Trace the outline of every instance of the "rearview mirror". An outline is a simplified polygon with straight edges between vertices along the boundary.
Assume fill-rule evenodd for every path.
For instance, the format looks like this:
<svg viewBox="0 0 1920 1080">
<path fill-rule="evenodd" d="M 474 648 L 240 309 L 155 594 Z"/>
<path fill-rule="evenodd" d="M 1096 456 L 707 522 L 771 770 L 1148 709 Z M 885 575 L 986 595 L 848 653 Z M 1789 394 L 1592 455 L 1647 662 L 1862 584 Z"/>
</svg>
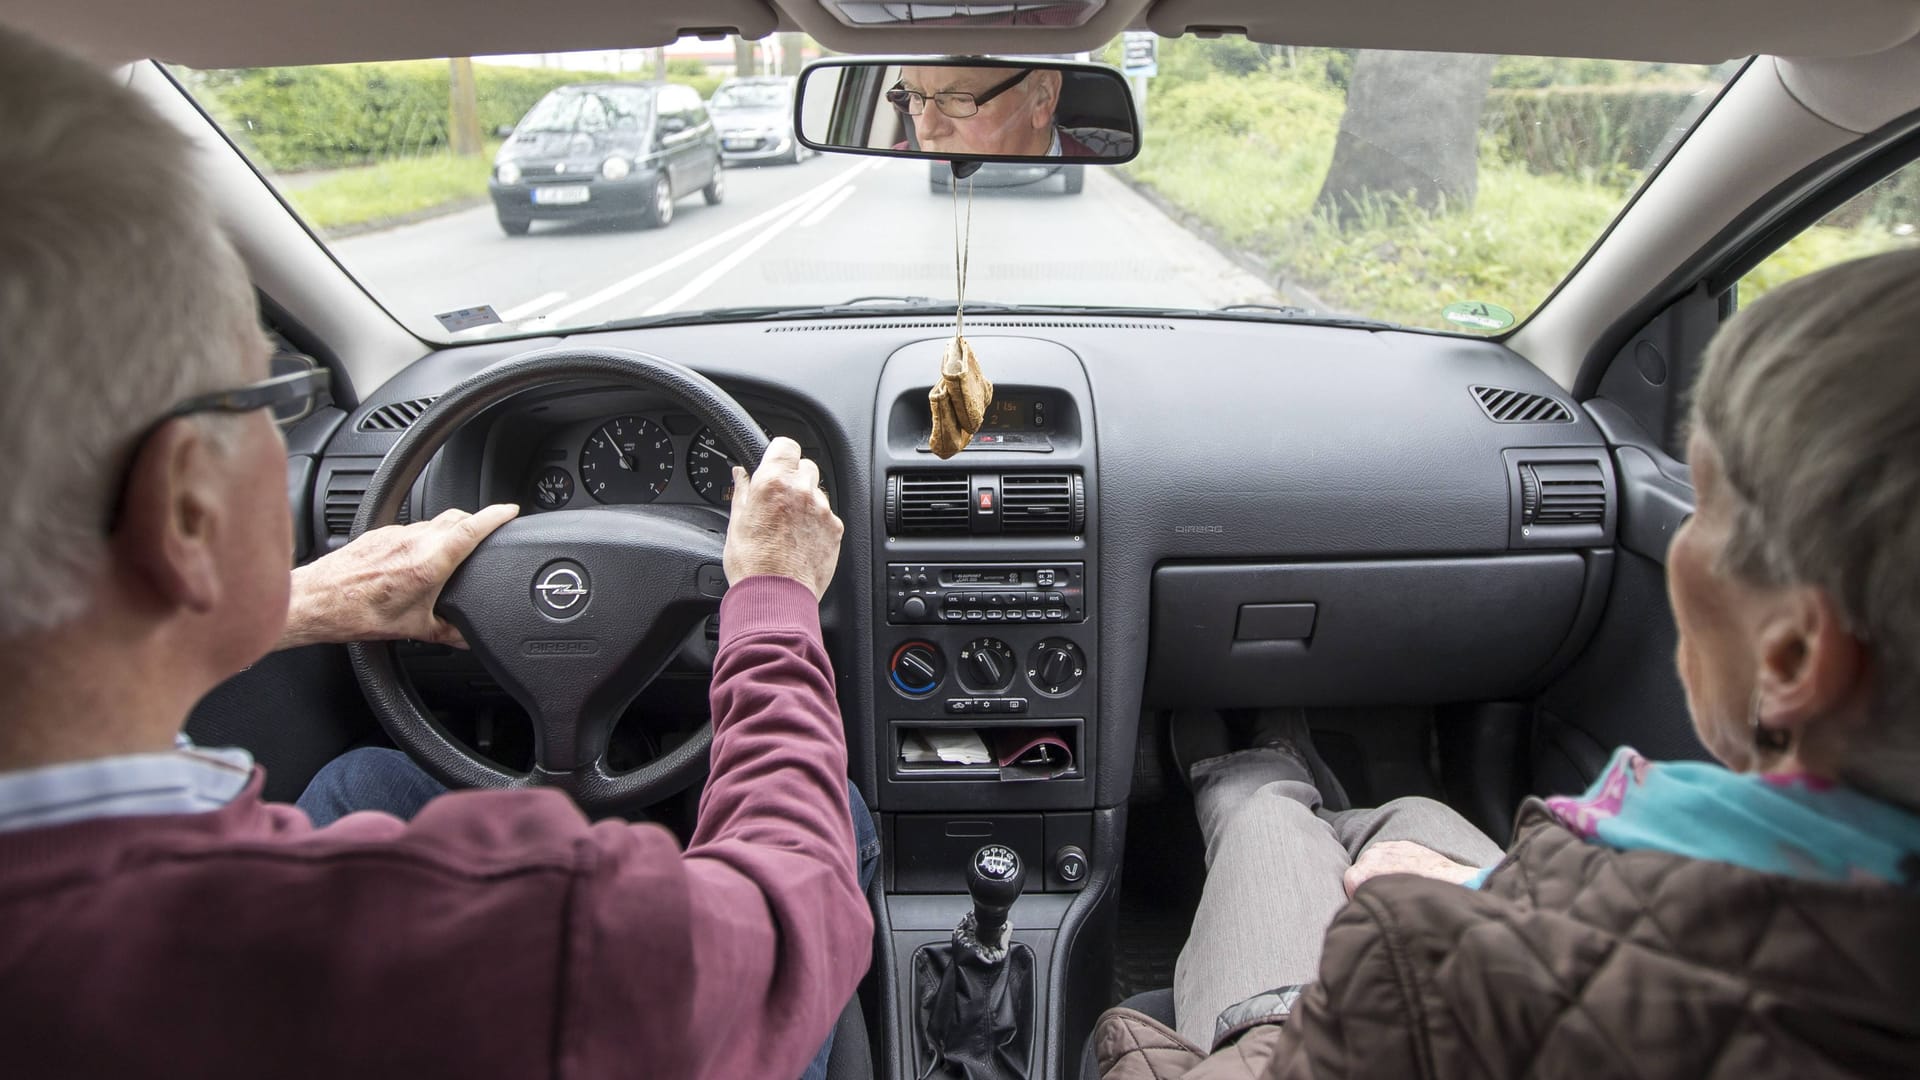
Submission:
<svg viewBox="0 0 1920 1080">
<path fill-rule="evenodd" d="M 939 57 L 868 60 L 837 59 L 815 62 L 801 73 L 795 100 L 795 128 L 801 143 L 814 150 L 936 160 L 959 163 L 1045 161 L 1070 158 L 1084 164 L 1120 164 L 1137 156 L 1139 125 L 1129 85 L 1118 71 L 1101 65 L 1037 60 Z"/>
</svg>

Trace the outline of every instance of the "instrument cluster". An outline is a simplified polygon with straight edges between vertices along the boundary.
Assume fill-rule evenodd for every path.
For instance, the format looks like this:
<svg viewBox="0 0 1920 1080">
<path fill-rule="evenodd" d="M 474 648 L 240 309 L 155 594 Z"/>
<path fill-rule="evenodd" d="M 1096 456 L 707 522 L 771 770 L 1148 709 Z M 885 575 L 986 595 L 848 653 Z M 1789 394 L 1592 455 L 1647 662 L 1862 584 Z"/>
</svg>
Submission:
<svg viewBox="0 0 1920 1080">
<path fill-rule="evenodd" d="M 533 510 L 546 511 L 608 505 L 702 502 L 723 511 L 730 508 L 733 493 L 732 460 L 721 451 L 711 431 L 690 414 L 629 412 L 602 416 L 549 431 L 535 452 L 519 496 Z M 784 434 L 800 442 L 806 455 L 819 462 L 821 452 L 801 430 L 782 430 L 762 424 L 769 437 Z"/>
</svg>

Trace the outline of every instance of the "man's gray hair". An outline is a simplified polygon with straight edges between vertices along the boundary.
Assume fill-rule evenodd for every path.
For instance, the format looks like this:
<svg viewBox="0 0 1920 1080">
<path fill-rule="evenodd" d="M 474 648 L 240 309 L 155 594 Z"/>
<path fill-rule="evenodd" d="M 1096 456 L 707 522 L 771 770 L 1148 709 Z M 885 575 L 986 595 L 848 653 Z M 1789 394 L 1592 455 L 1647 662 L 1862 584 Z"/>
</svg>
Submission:
<svg viewBox="0 0 1920 1080">
<path fill-rule="evenodd" d="M 107 73 L 0 26 L 0 261 L 0 563 L 0 640 L 60 624 L 84 609 L 106 562 L 109 525 L 135 444 L 168 407 L 185 397 L 239 382 L 250 350 L 265 350 L 248 276 L 192 176 L 188 138 Z"/>
<path fill-rule="evenodd" d="M 1909 805 L 1920 805 L 1920 246 L 1834 266 L 1782 286 L 1728 322 L 1709 346 L 1693 404 L 1693 425 L 1717 451 L 1736 510 L 1723 568 L 1754 583 L 1815 585 L 1831 597 L 1851 631 L 1870 649 L 1875 692 L 1869 729 L 1849 745 L 1843 776 L 1864 789 Z"/>
</svg>

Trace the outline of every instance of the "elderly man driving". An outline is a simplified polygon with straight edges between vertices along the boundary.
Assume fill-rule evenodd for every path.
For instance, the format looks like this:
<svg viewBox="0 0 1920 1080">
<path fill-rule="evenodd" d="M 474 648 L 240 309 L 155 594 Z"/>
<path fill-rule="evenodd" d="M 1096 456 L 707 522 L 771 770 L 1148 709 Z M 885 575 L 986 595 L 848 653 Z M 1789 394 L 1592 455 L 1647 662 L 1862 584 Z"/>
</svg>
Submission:
<svg viewBox="0 0 1920 1080">
<path fill-rule="evenodd" d="M 885 96 L 896 109 L 912 119 L 918 149 L 926 152 L 1004 156 L 1120 157 L 1132 147 L 1126 133 L 1097 128 L 1067 130 L 1057 126 L 1055 116 L 1061 100 L 1062 74 L 1059 69 L 1035 68 L 909 66 L 902 69 L 900 80 Z"/>
<path fill-rule="evenodd" d="M 713 772 L 688 849 L 659 826 L 590 821 L 554 790 L 459 792 L 436 800 L 411 821 L 360 813 L 318 830 L 300 810 L 261 800 L 261 775 L 244 752 L 177 745 L 186 714 L 206 691 L 280 643 L 369 634 L 449 640 L 431 605 L 452 567 L 514 510 L 501 506 L 374 534 L 291 584 L 283 442 L 264 406 L 278 396 L 247 273 L 191 179 L 188 141 L 103 72 L 0 31 L 0 375 L 0 456 L 0 832 L 0 995 L 10 1076 L 35 1076 L 799 1076 L 867 967 L 873 923 L 858 881 L 845 786 L 845 744 L 816 607 L 834 572 L 842 529 L 795 444 L 777 439 L 751 478 L 738 472 L 724 567 L 730 580 L 713 683 Z"/>
</svg>

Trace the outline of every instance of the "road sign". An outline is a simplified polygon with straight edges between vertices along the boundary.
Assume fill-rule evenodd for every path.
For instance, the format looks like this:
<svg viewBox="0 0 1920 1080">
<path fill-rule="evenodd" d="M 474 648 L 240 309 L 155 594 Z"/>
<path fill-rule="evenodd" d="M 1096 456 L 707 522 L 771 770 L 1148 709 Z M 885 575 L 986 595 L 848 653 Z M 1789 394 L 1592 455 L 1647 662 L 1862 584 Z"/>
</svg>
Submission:
<svg viewBox="0 0 1920 1080">
<path fill-rule="evenodd" d="M 1126 31 L 1123 36 L 1122 72 L 1129 77 L 1151 77 L 1157 74 L 1157 43 L 1158 35 L 1151 31 Z"/>
</svg>

